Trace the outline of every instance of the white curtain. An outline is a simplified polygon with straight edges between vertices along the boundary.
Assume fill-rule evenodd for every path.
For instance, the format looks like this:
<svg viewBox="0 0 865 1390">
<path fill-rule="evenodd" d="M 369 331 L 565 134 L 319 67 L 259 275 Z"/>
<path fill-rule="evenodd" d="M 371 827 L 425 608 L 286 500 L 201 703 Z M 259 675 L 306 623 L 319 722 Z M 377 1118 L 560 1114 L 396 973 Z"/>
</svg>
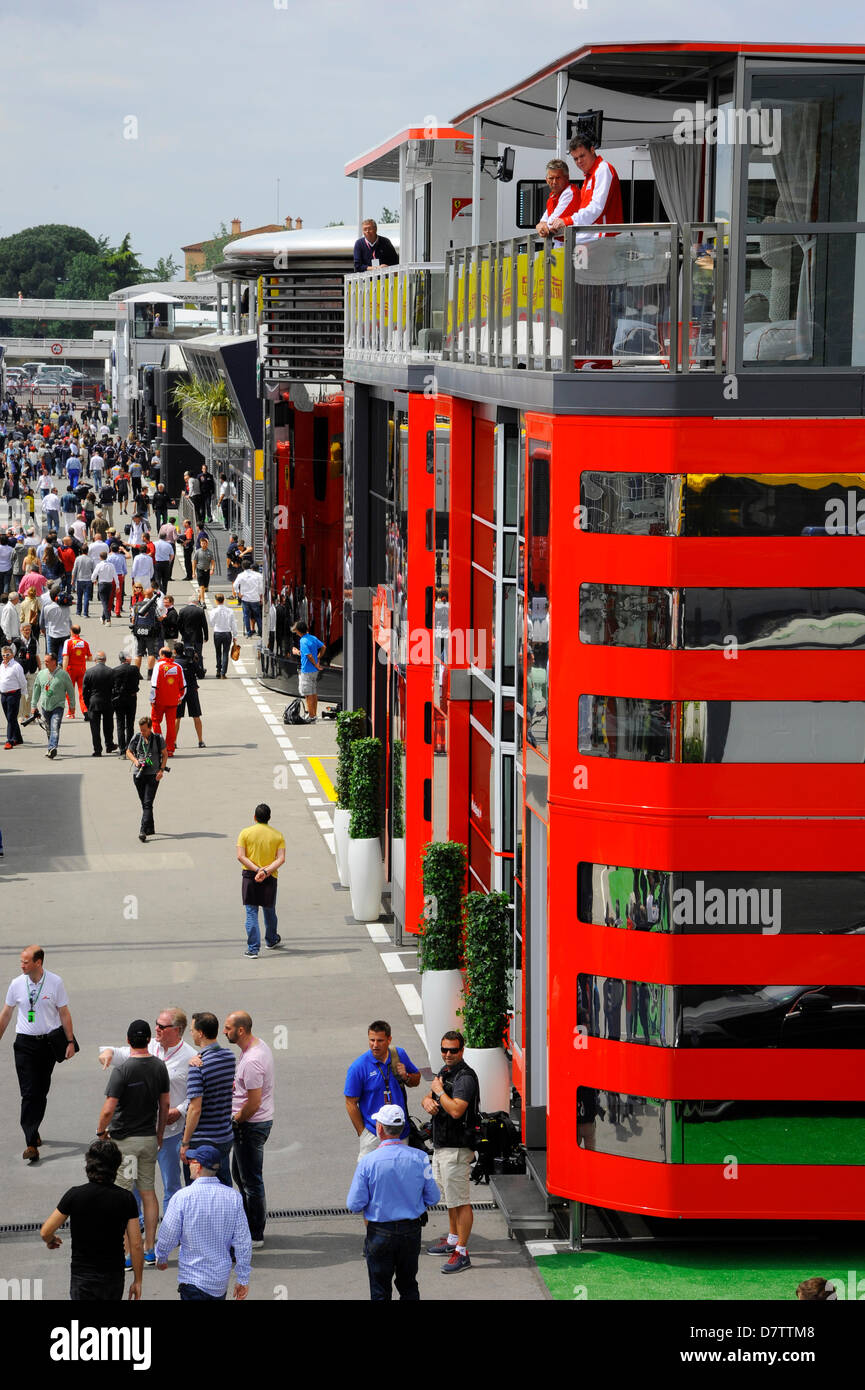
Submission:
<svg viewBox="0 0 865 1390">
<path fill-rule="evenodd" d="M 649 141 L 649 150 L 653 172 L 660 196 L 671 220 L 681 224 L 699 221 L 702 189 L 702 146 L 692 143 L 675 144 L 672 140 L 656 139 Z"/>
<path fill-rule="evenodd" d="M 802 223 L 812 221 L 812 206 L 816 177 L 820 106 L 816 101 L 776 102 L 780 113 L 780 149 L 771 158 L 779 195 L 775 215 L 777 222 Z M 813 354 L 813 260 L 816 238 L 799 234 L 796 239 L 802 251 L 802 260 L 796 310 L 796 355 L 808 360 Z"/>
</svg>

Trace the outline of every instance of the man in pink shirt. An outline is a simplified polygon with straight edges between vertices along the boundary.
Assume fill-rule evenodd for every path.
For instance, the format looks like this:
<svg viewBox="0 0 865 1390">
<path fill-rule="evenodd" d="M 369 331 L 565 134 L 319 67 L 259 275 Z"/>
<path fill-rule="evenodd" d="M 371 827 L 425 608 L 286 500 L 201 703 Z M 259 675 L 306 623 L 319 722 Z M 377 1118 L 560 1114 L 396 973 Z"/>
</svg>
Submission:
<svg viewBox="0 0 865 1390">
<path fill-rule="evenodd" d="M 224 1033 L 229 1042 L 238 1046 L 241 1054 L 235 1072 L 232 1101 L 232 1123 L 234 1138 L 232 1157 L 232 1177 L 241 1194 L 254 1249 L 263 1247 L 267 1206 L 263 1178 L 263 1151 L 272 1127 L 273 1117 L 274 1060 L 270 1046 L 252 1034 L 252 1021 L 249 1013 L 237 1011 L 229 1014 L 224 1026 Z"/>
</svg>

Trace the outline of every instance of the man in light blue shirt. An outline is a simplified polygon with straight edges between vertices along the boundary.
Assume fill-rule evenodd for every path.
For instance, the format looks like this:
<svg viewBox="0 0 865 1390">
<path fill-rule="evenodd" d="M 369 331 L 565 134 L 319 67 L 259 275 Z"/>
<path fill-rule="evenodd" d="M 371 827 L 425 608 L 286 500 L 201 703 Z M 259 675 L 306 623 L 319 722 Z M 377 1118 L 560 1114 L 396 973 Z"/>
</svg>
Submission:
<svg viewBox="0 0 865 1390">
<path fill-rule="evenodd" d="M 421 1241 L 421 1219 L 427 1208 L 440 1200 L 440 1189 L 432 1177 L 431 1161 L 427 1152 L 401 1145 L 400 1138 L 406 1119 L 403 1108 L 385 1104 L 374 1116 L 380 1147 L 359 1160 L 347 1199 L 347 1208 L 353 1212 L 362 1212 L 368 1225 L 364 1251 L 367 1262 L 371 1301 L 391 1301 L 394 1281 L 401 1300 L 419 1301 L 417 1272 Z"/>
<path fill-rule="evenodd" d="M 202 1143 L 186 1153 L 193 1182 L 172 1197 L 165 1211 L 156 1246 L 157 1269 L 165 1270 L 170 1252 L 179 1244 L 178 1283 L 180 1298 L 184 1301 L 225 1301 L 232 1264 L 232 1249 L 236 1275 L 233 1298 L 244 1300 L 248 1294 L 251 1259 L 251 1236 L 240 1193 L 220 1182 L 217 1176 L 221 1160 L 220 1152 L 211 1144 Z"/>
</svg>

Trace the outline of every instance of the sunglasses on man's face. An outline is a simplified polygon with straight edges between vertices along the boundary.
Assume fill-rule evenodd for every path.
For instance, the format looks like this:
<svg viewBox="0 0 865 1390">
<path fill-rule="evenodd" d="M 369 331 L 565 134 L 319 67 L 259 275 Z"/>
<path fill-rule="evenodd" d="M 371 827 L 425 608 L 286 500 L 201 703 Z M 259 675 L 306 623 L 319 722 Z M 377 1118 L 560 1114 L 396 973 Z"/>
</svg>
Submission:
<svg viewBox="0 0 865 1390">
<path fill-rule="evenodd" d="M 459 1053 L 463 1049 L 460 1047 L 442 1047 L 441 1050 L 442 1054 L 455 1054 Z"/>
</svg>

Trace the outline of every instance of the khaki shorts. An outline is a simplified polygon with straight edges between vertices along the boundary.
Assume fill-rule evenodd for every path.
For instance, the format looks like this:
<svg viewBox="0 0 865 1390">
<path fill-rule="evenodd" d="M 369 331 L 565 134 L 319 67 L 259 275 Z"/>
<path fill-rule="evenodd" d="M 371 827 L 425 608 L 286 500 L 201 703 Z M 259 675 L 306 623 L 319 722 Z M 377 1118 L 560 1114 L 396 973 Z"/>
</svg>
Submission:
<svg viewBox="0 0 865 1390">
<path fill-rule="evenodd" d="M 442 1199 L 448 1209 L 454 1208 L 470 1204 L 470 1169 L 475 1157 L 474 1151 L 464 1147 L 445 1147 L 434 1151 L 432 1160 L 433 1178 L 441 1189 Z"/>
<path fill-rule="evenodd" d="M 141 1193 L 155 1191 L 155 1172 L 157 1156 L 157 1140 L 154 1136 L 132 1136 L 122 1139 L 115 1140 L 122 1154 L 122 1161 L 115 1181 L 117 1187 L 130 1191 L 135 1185 Z"/>
</svg>

